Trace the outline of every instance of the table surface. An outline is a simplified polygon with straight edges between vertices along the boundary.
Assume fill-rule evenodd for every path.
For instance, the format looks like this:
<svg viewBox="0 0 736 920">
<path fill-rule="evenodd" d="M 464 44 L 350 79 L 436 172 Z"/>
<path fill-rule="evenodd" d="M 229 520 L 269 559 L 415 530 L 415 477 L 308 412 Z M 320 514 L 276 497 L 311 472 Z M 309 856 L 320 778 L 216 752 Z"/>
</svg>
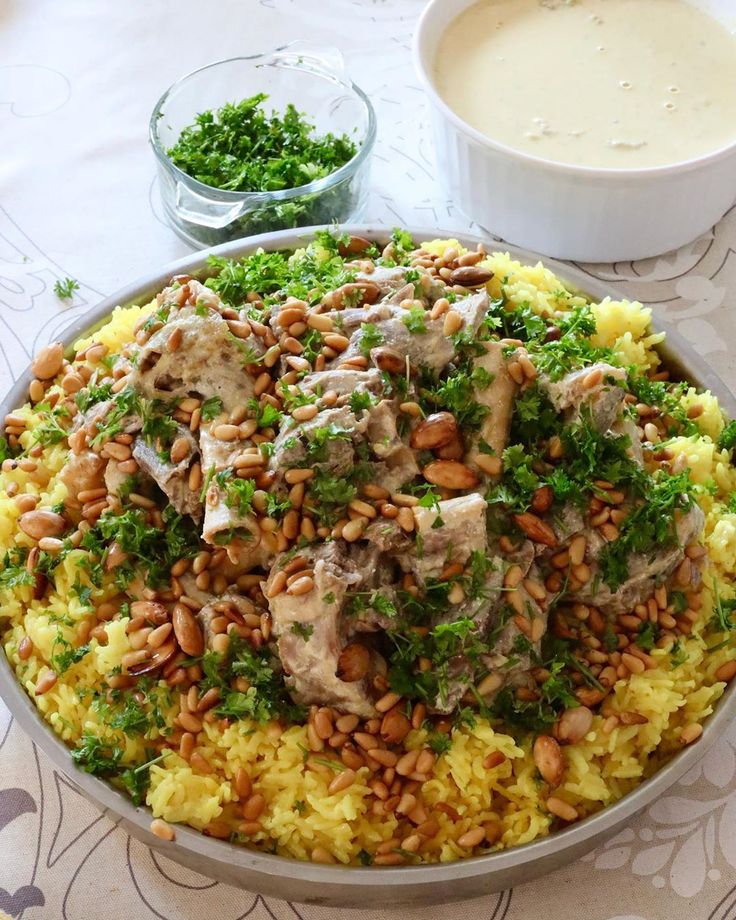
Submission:
<svg viewBox="0 0 736 920">
<path fill-rule="evenodd" d="M 119 3 L 0 0 L 0 391 L 6 389 L 40 346 L 57 336 L 74 317 L 137 276 L 190 251 L 163 222 L 147 138 L 148 115 L 160 93 L 181 74 L 213 60 L 263 50 L 300 38 L 341 47 L 354 80 L 370 94 L 378 113 L 379 131 L 367 221 L 490 233 L 467 222 L 436 183 L 424 99 L 411 67 L 410 43 L 423 0 L 224 0 L 206 5 L 189 0 Z M 420 920 L 422 909 L 371 912 L 299 906 L 230 888 L 183 869 L 130 838 L 109 819 L 99 814 L 23 735 L 0 702 L 0 911 L 23 920 L 149 920 L 304 918 L 326 920 L 371 916 Z M 434 918 L 466 917 L 470 920 L 514 920 L 578 916 L 587 920 L 727 920 L 736 914 L 736 724 L 699 764 L 615 839 L 577 863 L 535 883 L 460 905 L 433 908 Z M 640 262 L 581 266 L 592 276 L 609 281 L 612 291 L 647 302 L 695 346 L 734 391 L 736 370 L 728 343 L 736 341 L 736 312 L 730 306 L 736 286 L 736 211 L 730 212 L 713 231 L 675 253 Z M 81 283 L 70 305 L 61 303 L 52 292 L 54 281 L 70 275 Z"/>
</svg>

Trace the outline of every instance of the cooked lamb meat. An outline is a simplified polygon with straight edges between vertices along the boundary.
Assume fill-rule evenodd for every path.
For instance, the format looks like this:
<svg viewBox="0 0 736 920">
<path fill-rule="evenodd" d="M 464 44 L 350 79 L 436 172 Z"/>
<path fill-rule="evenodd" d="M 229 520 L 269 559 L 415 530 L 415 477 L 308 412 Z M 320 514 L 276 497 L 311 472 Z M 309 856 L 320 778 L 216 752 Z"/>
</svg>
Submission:
<svg viewBox="0 0 736 920">
<path fill-rule="evenodd" d="M 628 579 L 613 592 L 601 579 L 596 561 L 591 560 L 592 578 L 573 594 L 575 599 L 594 605 L 604 612 L 615 615 L 628 612 L 651 596 L 658 584 L 665 580 L 684 559 L 684 547 L 696 539 L 702 531 L 704 523 L 704 514 L 698 505 L 694 504 L 677 518 L 676 524 L 677 544 L 663 548 L 651 554 L 632 553 L 628 561 Z"/>
<path fill-rule="evenodd" d="M 274 448 L 270 463 L 271 469 L 282 474 L 288 468 L 303 464 L 328 470 L 336 475 L 344 474 L 353 466 L 354 452 L 353 441 L 363 437 L 368 427 L 368 417 L 364 412 L 359 420 L 347 406 L 322 409 L 313 419 L 282 428 L 274 442 Z M 312 450 L 311 462 L 306 463 L 310 446 Z M 319 432 L 328 432 L 333 436 L 325 438 Z M 322 438 L 321 448 L 314 449 Z"/>
<path fill-rule="evenodd" d="M 411 270 L 406 266 L 396 266 L 390 267 L 376 266 L 372 272 L 359 272 L 356 276 L 356 282 L 366 281 L 377 286 L 382 297 L 390 296 L 398 290 L 409 287 L 406 279 L 407 273 Z M 433 278 L 429 286 L 430 296 L 434 295 L 433 300 L 442 295 L 443 289 Z M 411 281 L 411 288 L 409 296 L 414 296 L 415 283 Z M 420 277 L 431 277 L 420 271 Z"/>
<path fill-rule="evenodd" d="M 382 304 L 400 305 L 402 301 L 415 298 L 415 287 L 414 283 L 409 283 L 397 289 L 392 293 L 383 299 Z"/>
<path fill-rule="evenodd" d="M 405 321 L 412 315 L 408 311 L 398 306 L 383 303 L 375 306 L 371 311 L 373 319 L 369 320 L 376 328 L 382 346 L 388 348 L 409 360 L 415 367 L 424 366 L 436 372 L 444 368 L 451 360 L 455 352 L 453 344 L 444 334 L 442 320 L 433 320 L 426 314 L 419 331 L 411 332 Z M 364 333 L 361 328 L 353 337 L 347 350 L 332 361 L 335 366 L 361 354 Z"/>
<path fill-rule="evenodd" d="M 84 413 L 79 413 L 74 420 L 73 430 L 85 429 L 89 441 L 93 441 L 104 421 L 116 408 L 115 400 L 104 400 L 93 405 Z M 129 434 L 139 431 L 142 425 L 142 420 L 139 415 L 132 413 L 121 418 L 118 423 L 117 433 Z"/>
<path fill-rule="evenodd" d="M 569 373 L 557 381 L 552 381 L 544 376 L 540 377 L 540 382 L 544 387 L 550 400 L 557 411 L 561 413 L 567 422 L 575 422 L 581 419 L 584 407 L 589 410 L 594 427 L 601 432 L 607 432 L 618 416 L 625 397 L 625 390 L 618 384 L 626 379 L 626 373 L 624 369 L 600 362 Z M 591 385 L 591 380 L 599 379 Z"/>
<path fill-rule="evenodd" d="M 330 315 L 341 326 L 343 333 L 352 338 L 349 347 L 332 362 L 335 367 L 362 353 L 364 333 L 361 328 L 363 322 L 374 326 L 382 347 L 390 349 L 411 362 L 416 367 L 425 367 L 436 372 L 446 367 L 455 355 L 455 345 L 443 332 L 443 319 L 432 320 L 427 312 L 416 331 L 410 331 L 410 327 L 415 328 L 409 312 L 390 300 L 366 308 L 344 310 Z M 454 306 L 463 320 L 463 329 L 475 333 L 485 315 L 488 307 L 488 298 L 484 291 L 459 300 Z M 413 293 L 408 290 L 409 298 Z"/>
<path fill-rule="evenodd" d="M 611 427 L 611 431 L 614 436 L 626 436 L 630 443 L 627 452 L 639 465 L 643 465 L 643 453 L 641 443 L 641 437 L 639 429 L 631 418 L 624 416 L 615 420 Z"/>
<path fill-rule="evenodd" d="M 189 453 L 185 458 L 177 463 L 162 459 L 155 446 L 146 442 L 143 437 L 137 437 L 133 447 L 133 456 L 142 471 L 149 476 L 161 489 L 179 513 L 189 515 L 196 521 L 200 521 L 202 514 L 202 505 L 198 493 L 189 488 L 189 471 L 192 463 L 199 454 L 198 444 L 188 429 L 178 424 L 175 439 L 185 439 L 189 445 Z"/>
<path fill-rule="evenodd" d="M 270 462 L 270 468 L 280 475 L 291 466 L 307 466 L 329 472 L 339 477 L 351 470 L 357 462 L 356 450 L 359 445 L 367 445 L 371 454 L 363 459 L 363 463 L 372 463 L 375 480 L 392 492 L 419 473 L 414 454 L 398 435 L 396 428 L 396 405 L 390 401 L 384 400 L 356 414 L 345 404 L 322 410 L 310 420 L 282 428 L 274 443 L 275 447 Z"/>
<path fill-rule="evenodd" d="M 120 471 L 118 462 L 111 459 L 106 463 L 104 474 L 104 482 L 109 495 L 115 496 L 119 496 L 120 490 L 124 483 L 130 478 L 129 474 L 124 473 Z"/>
<path fill-rule="evenodd" d="M 65 501 L 65 506 L 76 521 L 79 519 L 82 506 L 77 497 L 79 493 L 88 490 L 99 488 L 103 485 L 103 473 L 106 464 L 104 459 L 91 450 L 85 450 L 77 454 L 73 454 L 61 472 L 59 477 L 67 488 L 68 492 Z"/>
<path fill-rule="evenodd" d="M 375 480 L 390 492 L 396 491 L 404 484 L 411 481 L 420 472 L 414 452 L 401 438 L 398 434 L 396 425 L 398 413 L 398 406 L 394 401 L 384 400 L 368 410 L 368 422 L 366 437 L 374 455 L 384 462 L 377 466 Z"/>
<path fill-rule="evenodd" d="M 225 410 L 230 410 L 247 402 L 253 395 L 253 378 L 247 372 L 247 366 L 258 356 L 260 344 L 253 336 L 246 340 L 236 338 L 218 313 L 210 311 L 201 316 L 194 307 L 184 307 L 140 349 L 136 366 L 129 376 L 131 385 L 148 397 L 170 400 L 176 397 L 220 398 Z M 180 336 L 178 347 L 173 351 L 168 347 L 172 335 Z"/>
<path fill-rule="evenodd" d="M 303 392 L 323 394 L 329 391 L 335 392 L 339 398 L 350 396 L 354 392 L 360 393 L 367 392 L 375 396 L 380 396 L 383 392 L 383 381 L 380 371 L 375 368 L 370 368 L 364 371 L 337 369 L 308 374 L 300 381 L 299 386 Z"/>
<path fill-rule="evenodd" d="M 246 442 L 240 441 L 223 441 L 212 434 L 213 425 L 200 427 L 199 436 L 199 445 L 201 453 L 201 468 L 207 473 L 212 470 L 220 471 L 233 466 L 238 456 L 242 454 Z"/>
<path fill-rule="evenodd" d="M 558 551 L 560 546 L 566 543 L 574 536 L 586 530 L 586 517 L 579 506 L 568 502 L 560 510 L 550 517 L 549 523 L 555 534 L 558 546 L 550 548 L 537 543 L 536 548 L 537 555 L 553 553 Z"/>
<path fill-rule="evenodd" d="M 205 498 L 202 537 L 206 543 L 214 545 L 225 536 L 227 543 L 236 550 L 240 558 L 250 561 L 249 569 L 262 565 L 274 555 L 270 545 L 262 545 L 261 532 L 251 511 L 242 512 L 236 498 L 229 496 L 226 490 L 220 487 L 215 481 L 209 485 Z"/>
<path fill-rule="evenodd" d="M 361 542 L 353 544 L 347 550 L 351 568 L 360 574 L 360 581 L 354 588 L 359 592 L 350 603 L 346 627 L 349 632 L 373 632 L 379 629 L 387 629 L 395 624 L 393 610 L 397 609 L 396 599 L 397 592 L 394 586 L 397 575 L 396 562 L 374 544 Z"/>
<path fill-rule="evenodd" d="M 478 458 L 482 452 L 480 446 L 483 442 L 490 449 L 491 455 L 499 459 L 507 445 L 513 410 L 514 398 L 518 387 L 508 372 L 504 346 L 499 342 L 490 341 L 483 343 L 486 353 L 475 358 L 475 367 L 483 370 L 492 378 L 488 386 L 477 386 L 475 395 L 476 401 L 490 410 L 482 422 L 479 434 L 473 441 L 467 453 L 466 462 L 477 469 L 484 469 L 478 466 Z"/>
<path fill-rule="evenodd" d="M 452 309 L 462 317 L 463 321 L 463 328 L 474 332 L 478 329 L 485 318 L 490 305 L 489 299 L 487 291 L 483 290 L 458 299 L 452 305 Z"/>
<path fill-rule="evenodd" d="M 520 615 L 516 607 L 507 602 L 510 596 L 503 588 L 505 574 L 512 565 L 521 566 L 523 579 L 530 578 L 541 584 L 538 570 L 533 564 L 533 551 L 530 544 L 526 550 L 522 549 L 511 563 L 500 556 L 487 556 L 490 564 L 478 596 L 462 602 L 457 608 L 450 607 L 440 622 L 453 622 L 467 618 L 476 623 L 477 635 L 483 638 L 493 651 L 480 656 L 482 664 L 462 654 L 455 656 L 450 663 L 450 673 L 445 694 L 432 702 L 432 711 L 443 713 L 452 712 L 469 688 L 483 675 L 483 696 L 486 704 L 507 684 L 528 683 L 528 674 L 533 654 L 539 655 L 542 636 L 546 630 L 547 610 L 529 592 L 522 580 L 514 590 L 516 604 L 524 612 Z M 529 623 L 528 629 L 522 630 L 518 624 L 518 616 L 523 616 Z M 520 649 L 517 642 L 520 635 L 524 640 Z"/>
<path fill-rule="evenodd" d="M 363 539 L 368 541 L 381 552 L 400 557 L 406 553 L 410 553 L 414 542 L 400 526 L 397 521 L 383 518 L 370 523 L 363 533 Z"/>
<path fill-rule="evenodd" d="M 313 587 L 306 593 L 296 596 L 283 591 L 268 599 L 280 659 L 288 675 L 287 680 L 295 700 L 306 704 L 333 705 L 344 711 L 368 718 L 376 713 L 368 692 L 364 674 L 354 680 L 342 680 L 338 675 L 340 656 L 346 644 L 347 632 L 341 614 L 349 590 L 360 583 L 361 577 L 334 542 L 303 550 L 313 571 Z M 266 587 L 267 594 L 286 560 L 280 556 L 273 565 Z"/>
<path fill-rule="evenodd" d="M 420 586 L 430 579 L 438 578 L 443 569 L 450 563 L 465 564 L 474 552 L 485 553 L 487 544 L 486 529 L 486 502 L 478 493 L 470 494 L 439 502 L 436 508 L 413 507 L 413 511 L 416 524 L 416 532 L 421 541 L 421 555 L 415 551 L 403 561 L 408 571 L 413 572 Z"/>
<path fill-rule="evenodd" d="M 375 266 L 371 272 L 362 271 L 357 273 L 356 277 L 356 281 L 368 281 L 377 286 L 382 296 L 392 292 L 406 284 L 406 276 L 407 268 L 403 266 L 394 266 L 390 267 L 382 266 Z"/>
</svg>

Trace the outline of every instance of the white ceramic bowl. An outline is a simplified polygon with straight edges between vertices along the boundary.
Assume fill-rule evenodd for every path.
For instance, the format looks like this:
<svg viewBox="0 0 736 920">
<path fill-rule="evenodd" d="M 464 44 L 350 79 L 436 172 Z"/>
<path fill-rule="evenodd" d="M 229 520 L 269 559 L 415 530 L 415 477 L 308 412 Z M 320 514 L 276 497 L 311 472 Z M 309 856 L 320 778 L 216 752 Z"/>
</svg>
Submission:
<svg viewBox="0 0 736 920">
<path fill-rule="evenodd" d="M 681 246 L 711 228 L 736 201 L 736 125 L 733 143 L 702 157 L 665 166 L 640 169 L 602 169 L 563 164 L 522 153 L 486 137 L 459 118 L 440 97 L 433 85 L 432 70 L 438 43 L 449 23 L 477 0 L 430 0 L 419 22 L 414 41 L 414 64 L 429 97 L 438 173 L 457 207 L 481 226 L 509 242 L 558 258 L 592 262 L 607 262 L 651 257 Z M 736 32 L 733 0 L 690 0 L 693 4 L 714 16 Z M 504 89 L 486 88 L 490 106 L 495 95 Z"/>
</svg>

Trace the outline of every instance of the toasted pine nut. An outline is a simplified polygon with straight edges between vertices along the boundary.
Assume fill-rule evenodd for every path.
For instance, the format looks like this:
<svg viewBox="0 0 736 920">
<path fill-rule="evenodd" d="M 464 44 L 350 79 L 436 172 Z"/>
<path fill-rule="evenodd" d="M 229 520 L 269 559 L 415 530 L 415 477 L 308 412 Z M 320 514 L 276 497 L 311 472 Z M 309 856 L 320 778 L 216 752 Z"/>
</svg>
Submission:
<svg viewBox="0 0 736 920">
<path fill-rule="evenodd" d="M 347 769 L 338 774 L 330 783 L 328 787 L 328 794 L 333 795 L 350 787 L 355 782 L 356 774 L 352 769 Z"/>
<path fill-rule="evenodd" d="M 167 841 L 173 841 L 175 838 L 175 831 L 167 822 L 159 818 L 155 818 L 150 825 L 151 832 L 160 839 Z"/>
<path fill-rule="evenodd" d="M 733 679 L 736 674 L 736 659 L 731 660 L 726 662 L 717 669 L 715 673 L 716 680 L 727 682 Z"/>
<path fill-rule="evenodd" d="M 683 744 L 690 744 L 699 739 L 703 732 L 703 727 L 700 723 L 694 722 L 687 725 L 681 732 L 680 739 Z"/>
<path fill-rule="evenodd" d="M 287 588 L 287 593 L 294 596 L 298 596 L 306 594 L 312 591 L 314 587 L 314 582 L 311 576 L 302 576 Z"/>
<path fill-rule="evenodd" d="M 552 796 L 547 799 L 546 804 L 548 811 L 565 821 L 570 822 L 577 820 L 578 816 L 577 810 L 571 805 L 565 801 L 555 796 Z"/>
<path fill-rule="evenodd" d="M 38 696 L 43 695 L 55 685 L 57 681 L 57 674 L 53 671 L 50 670 L 46 671 L 37 679 L 35 689 L 35 695 Z"/>
<path fill-rule="evenodd" d="M 459 846 L 470 849 L 480 844 L 483 840 L 485 836 L 485 831 L 483 827 L 475 827 L 461 835 L 457 840 Z"/>
</svg>

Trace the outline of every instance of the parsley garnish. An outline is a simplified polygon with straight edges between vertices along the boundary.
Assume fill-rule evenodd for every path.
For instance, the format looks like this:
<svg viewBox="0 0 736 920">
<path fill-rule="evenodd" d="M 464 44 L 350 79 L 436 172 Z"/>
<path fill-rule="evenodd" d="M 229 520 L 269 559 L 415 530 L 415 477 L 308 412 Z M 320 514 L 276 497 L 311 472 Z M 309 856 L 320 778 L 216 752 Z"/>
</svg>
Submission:
<svg viewBox="0 0 736 920">
<path fill-rule="evenodd" d="M 355 485 L 345 479 L 338 478 L 332 473 L 323 470 L 317 469 L 312 479 L 308 481 L 309 491 L 309 505 L 315 512 L 320 522 L 328 525 L 334 523 L 344 508 L 356 497 L 357 489 Z"/>
<path fill-rule="evenodd" d="M 85 732 L 76 746 L 71 752 L 72 759 L 83 770 L 94 775 L 107 775 L 117 772 L 123 751 L 119 745 L 108 742 L 89 732 Z"/>
<path fill-rule="evenodd" d="M 429 746 L 438 757 L 448 752 L 452 746 L 452 738 L 448 733 L 434 731 L 428 735 L 427 742 Z"/>
<path fill-rule="evenodd" d="M 23 586 L 31 586 L 35 584 L 35 577 L 26 567 L 27 549 L 14 548 L 5 552 L 0 569 L 0 587 L 11 590 Z"/>
<path fill-rule="evenodd" d="M 720 435 L 717 442 L 717 448 L 720 450 L 727 450 L 732 451 L 736 446 L 736 420 L 732 420 L 725 426 Z"/>
<path fill-rule="evenodd" d="M 599 560 L 603 579 L 612 590 L 616 589 L 628 578 L 628 558 L 633 553 L 648 553 L 662 547 L 670 546 L 677 542 L 677 532 L 675 524 L 675 511 L 688 509 L 692 501 L 693 487 L 688 470 L 675 476 L 664 474 L 650 478 L 644 485 L 642 502 L 631 511 L 621 524 L 619 538 L 603 547 Z"/>
<path fill-rule="evenodd" d="M 645 651 L 649 652 L 655 647 L 659 633 L 659 629 L 657 625 L 650 621 L 643 621 L 639 627 L 635 642 L 639 647 Z"/>
<path fill-rule="evenodd" d="M 112 395 L 112 382 L 106 382 L 99 385 L 93 386 L 88 386 L 77 392 L 75 396 L 75 401 L 77 405 L 82 412 L 86 412 L 90 407 L 98 403 L 110 399 Z"/>
<path fill-rule="evenodd" d="M 474 371 L 468 363 L 453 371 L 452 375 L 439 382 L 426 373 L 420 378 L 420 406 L 427 415 L 442 409 L 453 414 L 459 427 L 463 430 L 473 431 L 478 429 L 489 412 L 488 408 L 475 400 L 475 386 L 472 376 Z"/>
<path fill-rule="evenodd" d="M 370 393 L 363 391 L 355 390 L 350 394 L 349 401 L 350 410 L 358 417 L 365 411 L 369 409 L 373 406 L 373 399 Z"/>
<path fill-rule="evenodd" d="M 60 299 L 69 299 L 73 297 L 74 292 L 80 289 L 80 285 L 74 278 L 67 277 L 62 280 L 60 279 L 54 283 L 53 290 L 56 296 Z"/>
<path fill-rule="evenodd" d="M 225 490 L 225 503 L 227 507 L 237 511 L 242 517 L 253 512 L 252 500 L 256 490 L 254 479 L 243 479 L 231 476 L 233 471 L 229 469 L 216 474 L 215 479 Z"/>
<path fill-rule="evenodd" d="M 300 637 L 305 641 L 309 640 L 313 633 L 314 628 L 312 624 L 297 622 L 293 622 L 290 628 L 292 633 Z"/>
<path fill-rule="evenodd" d="M 211 421 L 217 417 L 223 410 L 223 404 L 220 397 L 214 396 L 205 400 L 201 405 L 201 418 L 205 421 Z"/>
<path fill-rule="evenodd" d="M 50 659 L 50 664 L 57 674 L 62 675 L 74 664 L 82 660 L 90 650 L 89 644 L 74 648 L 64 637 L 60 629 L 58 629 L 52 645 L 52 653 Z M 56 651 L 57 647 L 62 650 Z"/>
<path fill-rule="evenodd" d="M 372 349 L 379 346 L 384 342 L 384 338 L 383 334 L 375 324 L 371 323 L 363 323 L 360 328 L 360 340 L 359 344 L 361 353 L 366 357 L 368 357 Z"/>
<path fill-rule="evenodd" d="M 262 106 L 269 96 L 261 93 L 234 104 L 226 104 L 216 111 L 206 111 L 196 115 L 194 123 L 183 130 L 176 143 L 166 152 L 175 165 L 188 175 L 209 186 L 229 191 L 264 192 L 293 188 L 327 176 L 346 163 L 355 155 L 356 146 L 346 135 L 316 134 L 314 127 L 291 103 L 287 105 L 282 116 L 273 111 L 268 115 Z"/>
<path fill-rule="evenodd" d="M 422 306 L 412 306 L 402 317 L 402 321 L 411 334 L 422 334 L 427 332 L 426 321 L 426 312 Z"/>
<path fill-rule="evenodd" d="M 264 722 L 280 717 L 293 721 L 303 720 L 304 710 L 292 702 L 283 680 L 283 675 L 267 646 L 255 651 L 248 641 L 232 638 L 226 658 L 210 659 L 209 674 L 212 679 L 216 674 L 217 684 L 224 691 L 223 698 L 216 710 L 218 717 L 236 720 L 249 717 L 259 722 Z M 246 692 L 229 690 L 229 681 L 234 677 L 244 677 L 251 685 Z M 212 660 L 217 662 L 218 668 L 213 667 Z"/>
</svg>

